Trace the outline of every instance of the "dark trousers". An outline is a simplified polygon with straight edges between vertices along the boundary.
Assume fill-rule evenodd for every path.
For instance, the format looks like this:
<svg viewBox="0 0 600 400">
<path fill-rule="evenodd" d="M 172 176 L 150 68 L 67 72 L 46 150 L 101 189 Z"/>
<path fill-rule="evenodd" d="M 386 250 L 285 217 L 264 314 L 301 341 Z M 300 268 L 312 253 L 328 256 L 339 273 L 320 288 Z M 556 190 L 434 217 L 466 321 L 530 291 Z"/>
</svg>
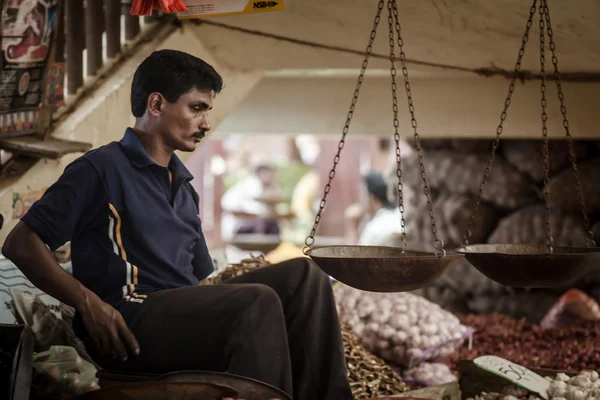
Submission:
<svg viewBox="0 0 600 400">
<path fill-rule="evenodd" d="M 329 278 L 309 259 L 295 259 L 283 263 L 262 268 L 235 278 L 224 284 L 191 287 L 161 291 L 150 294 L 133 314 L 130 309 L 121 311 L 140 345 L 140 355 L 123 364 L 116 365 L 97 358 L 100 365 L 114 370 L 159 373 L 182 370 L 202 370 L 223 371 L 256 379 L 280 388 L 297 400 L 351 400 L 352 396 L 347 377 L 347 372 L 337 313 Z"/>
</svg>

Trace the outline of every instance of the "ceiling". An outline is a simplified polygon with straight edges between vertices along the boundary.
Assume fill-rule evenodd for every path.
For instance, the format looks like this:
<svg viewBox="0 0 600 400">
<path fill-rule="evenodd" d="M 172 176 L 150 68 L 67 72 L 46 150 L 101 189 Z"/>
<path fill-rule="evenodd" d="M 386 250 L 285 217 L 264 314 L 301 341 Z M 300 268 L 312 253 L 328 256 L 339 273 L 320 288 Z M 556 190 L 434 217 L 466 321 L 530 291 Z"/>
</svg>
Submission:
<svg viewBox="0 0 600 400">
<path fill-rule="evenodd" d="M 337 69 L 359 68 L 362 56 L 351 51 L 364 52 L 378 2 L 373 0 L 286 0 L 286 11 L 247 15 L 212 18 L 194 29 L 222 67 L 270 70 L 293 69 L 297 71 L 328 68 Z M 527 0 L 429 0 L 411 1 L 398 1 L 399 11 L 407 58 L 417 61 L 471 69 L 490 68 L 513 69 L 531 3 Z M 600 72 L 600 0 L 548 0 L 559 58 L 562 72 Z M 539 72 L 539 17 L 536 13 L 523 68 Z M 387 7 L 384 11 L 373 52 L 383 56 L 389 53 L 388 40 Z M 456 75 L 456 70 L 437 67 L 425 67 L 413 64 L 411 70 L 414 74 L 432 76 Z M 389 68 L 389 61 L 383 57 L 370 62 L 370 68 Z M 340 50 L 323 49 L 323 46 L 344 49 Z"/>
</svg>

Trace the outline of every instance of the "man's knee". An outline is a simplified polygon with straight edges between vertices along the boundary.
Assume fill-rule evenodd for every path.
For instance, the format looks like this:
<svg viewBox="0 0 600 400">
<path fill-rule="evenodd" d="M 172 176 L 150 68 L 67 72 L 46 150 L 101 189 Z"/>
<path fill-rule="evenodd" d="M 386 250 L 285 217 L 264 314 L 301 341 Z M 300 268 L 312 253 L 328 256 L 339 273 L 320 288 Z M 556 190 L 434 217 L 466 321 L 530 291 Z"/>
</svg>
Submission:
<svg viewBox="0 0 600 400">
<path fill-rule="evenodd" d="M 280 299 L 276 292 L 269 286 L 262 284 L 243 284 L 239 289 L 239 301 L 247 305 L 261 306 L 267 304 L 280 305 Z"/>
<path fill-rule="evenodd" d="M 284 262 L 280 264 L 280 267 L 288 269 L 288 274 L 300 276 L 302 281 L 311 283 L 312 284 L 326 284 L 330 285 L 330 280 L 328 275 L 324 273 L 312 259 L 305 257 L 299 257 Z"/>
<path fill-rule="evenodd" d="M 275 329 L 279 326 L 285 328 L 285 320 L 283 306 L 279 296 L 271 287 L 261 284 L 248 284 L 240 289 L 240 302 L 244 302 L 244 311 L 241 316 L 241 324 L 250 324 L 251 327 L 256 327 L 260 320 Z"/>
</svg>

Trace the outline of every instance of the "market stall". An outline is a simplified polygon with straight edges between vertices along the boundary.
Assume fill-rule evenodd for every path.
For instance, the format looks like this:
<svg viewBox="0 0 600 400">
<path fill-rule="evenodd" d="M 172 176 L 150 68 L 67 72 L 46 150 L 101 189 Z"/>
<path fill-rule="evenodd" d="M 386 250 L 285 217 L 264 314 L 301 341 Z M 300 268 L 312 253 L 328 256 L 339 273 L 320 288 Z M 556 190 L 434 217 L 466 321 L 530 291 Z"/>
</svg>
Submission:
<svg viewBox="0 0 600 400">
<path fill-rule="evenodd" d="M 592 400 L 600 397 L 600 306 L 593 298 L 573 287 L 600 265 L 600 252 L 594 240 L 564 102 L 547 0 L 533 1 L 494 141 L 481 170 L 483 177 L 477 188 L 477 198 L 469 203 L 473 211 L 465 218 L 463 242 L 456 250 L 447 245 L 437 222 L 424 148 L 419 137 L 396 0 L 380 0 L 378 4 L 366 53 L 338 149 L 313 226 L 303 249 L 284 243 L 251 243 L 245 250 L 264 250 L 267 255 L 247 258 L 220 268 L 210 280 L 217 284 L 227 279 L 288 258 L 309 257 L 331 277 L 340 322 L 349 381 L 355 399 L 385 399 L 395 397 L 426 398 L 434 400 L 515 400 L 519 399 Z M 359 96 L 378 26 L 386 10 L 389 32 L 393 121 L 396 161 L 394 189 L 398 192 L 401 231 L 398 247 L 322 245 L 317 234 L 320 220 L 326 213 L 327 199 Z M 472 244 L 478 214 L 485 205 L 485 187 L 491 172 L 522 60 L 536 13 L 539 13 L 541 77 L 541 97 L 543 209 L 543 244 L 506 243 Z M 19 321 L 30 327 L 39 352 L 33 358 L 33 398 L 93 398 L 98 389 L 117 395 L 117 384 L 127 381 L 121 376 L 99 373 L 70 329 L 73 310 L 61 306 L 59 315 L 47 312 L 44 304 L 31 296 L 15 293 Z M 523 289 L 550 288 L 561 294 L 555 301 L 536 305 L 542 318 L 527 321 L 500 314 L 452 312 L 422 292 L 439 282 L 457 262 L 477 270 L 497 287 Z M 568 149 L 568 165 L 572 167 L 576 204 L 581 214 L 586 247 L 560 247 L 555 244 L 551 218 L 550 155 L 547 128 L 546 58 L 551 58 Z M 397 77 L 402 74 L 416 150 L 416 170 L 425 200 L 422 212 L 431 231 L 428 249 L 409 249 L 402 179 L 404 175 L 399 133 Z M 198 398 L 231 398 L 225 389 L 235 387 L 247 400 L 262 397 L 257 393 L 281 394 L 259 382 L 212 374 L 212 384 L 221 379 L 219 387 L 208 385 L 206 376 L 179 375 L 179 383 L 194 383 Z M 149 396 L 153 385 L 163 385 L 164 395 L 175 378 L 164 376 L 130 377 L 119 396 Z M 397 59 L 401 64 L 400 73 L 395 69 Z M 551 52 L 546 56 L 546 39 Z"/>
<path fill-rule="evenodd" d="M 402 39 L 394 1 L 388 1 L 391 75 L 397 166 L 391 179 L 397 187 L 402 229 L 397 248 L 346 246 L 313 247 L 317 230 L 354 111 L 384 1 L 380 2 L 365 59 L 334 163 L 312 231 L 306 242 L 306 253 L 325 271 L 340 282 L 335 289 L 339 317 L 359 339 L 365 348 L 381 358 L 402 376 L 403 382 L 414 387 L 432 387 L 459 380 L 462 398 L 488 399 L 541 398 L 592 399 L 598 396 L 599 342 L 600 314 L 597 302 L 581 291 L 568 289 L 576 286 L 600 265 L 600 252 L 596 245 L 585 200 L 588 191 L 582 185 L 562 87 L 547 0 L 532 3 L 511 80 L 491 147 L 491 152 L 475 172 L 484 173 L 471 203 L 472 210 L 464 219 L 464 234 L 456 253 L 446 250 L 436 222 L 424 152 L 417 130 L 414 104 L 406 66 Z M 509 240 L 484 244 L 472 244 L 473 237 L 480 210 L 488 200 L 510 193 L 510 187 L 500 187 L 501 192 L 494 195 L 485 192 L 508 114 L 527 43 L 533 35 L 531 28 L 539 14 L 539 39 L 542 151 L 539 169 L 543 186 L 539 195 L 543 200 L 541 219 L 542 244 L 516 243 Z M 455 315 L 420 296 L 407 292 L 432 286 L 454 262 L 462 262 L 461 254 L 469 266 L 500 286 L 519 290 L 551 289 L 564 295 L 551 304 L 533 304 L 544 317 L 536 321 L 518 320 L 505 315 Z M 551 195 L 562 188 L 550 184 L 550 146 L 548 138 L 548 87 L 553 80 L 556 86 L 572 174 L 569 197 L 577 206 L 583 226 L 584 242 L 565 247 L 556 244 L 551 220 L 554 208 Z M 396 39 L 398 43 L 416 153 L 412 171 L 416 181 L 422 184 L 423 200 L 420 219 L 431 226 L 431 235 L 426 235 L 433 248 L 432 252 L 409 250 L 403 200 L 403 173 L 398 131 L 395 55 Z M 486 388 L 485 370 L 502 378 Z M 546 69 L 546 58 L 552 62 L 552 80 Z M 356 398 L 367 398 L 361 393 L 355 392 Z M 370 395 L 384 396 L 390 393 L 372 393 Z"/>
</svg>

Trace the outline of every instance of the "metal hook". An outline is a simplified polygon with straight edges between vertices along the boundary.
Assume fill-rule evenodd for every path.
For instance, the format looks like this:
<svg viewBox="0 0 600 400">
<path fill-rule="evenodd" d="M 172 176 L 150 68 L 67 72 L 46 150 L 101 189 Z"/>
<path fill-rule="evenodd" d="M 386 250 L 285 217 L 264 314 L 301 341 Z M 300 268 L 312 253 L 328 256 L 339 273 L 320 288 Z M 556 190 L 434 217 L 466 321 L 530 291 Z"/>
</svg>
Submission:
<svg viewBox="0 0 600 400">
<path fill-rule="evenodd" d="M 446 256 L 447 252 L 446 251 L 443 247 L 444 247 L 444 241 L 441 239 L 437 239 L 434 243 L 433 247 L 437 250 L 435 253 L 436 256 L 438 256 L 440 251 L 442 254 L 442 258 Z"/>
</svg>

